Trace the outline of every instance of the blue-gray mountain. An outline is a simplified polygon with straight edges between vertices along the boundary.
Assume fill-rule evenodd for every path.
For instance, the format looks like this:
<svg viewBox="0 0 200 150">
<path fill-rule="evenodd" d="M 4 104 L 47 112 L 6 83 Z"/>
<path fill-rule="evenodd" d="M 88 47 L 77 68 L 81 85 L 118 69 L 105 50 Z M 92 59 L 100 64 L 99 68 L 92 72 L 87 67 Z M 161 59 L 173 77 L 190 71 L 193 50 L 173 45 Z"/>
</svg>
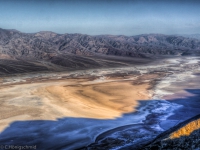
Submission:
<svg viewBox="0 0 200 150">
<path fill-rule="evenodd" d="M 197 39 L 192 39 L 180 36 L 153 34 L 133 36 L 124 36 L 104 35 L 94 36 L 79 34 L 58 34 L 51 32 L 40 32 L 32 34 L 24 33 L 14 30 L 6 30 L 0 29 L 0 53 L 7 54 L 14 57 L 33 57 L 38 59 L 51 58 L 57 56 L 61 54 L 69 53 L 79 55 L 91 55 L 98 54 L 117 55 L 121 56 L 142 57 L 148 54 L 173 55 L 179 54 L 192 53 L 196 50 L 200 50 L 200 41 Z"/>
<path fill-rule="evenodd" d="M 137 58 L 152 58 L 164 56 L 185 55 L 200 55 L 200 40 L 197 39 L 174 35 L 151 34 L 134 36 L 125 36 L 121 35 L 117 36 L 111 35 L 100 35 L 94 36 L 79 34 L 58 34 L 51 32 L 24 33 L 14 30 L 8 30 L 0 29 L 0 60 L 6 60 L 6 63 L 0 61 L 0 72 L 18 72 L 25 69 L 23 65 L 25 60 L 33 70 L 51 70 L 56 68 L 57 70 L 65 68 L 70 69 L 79 69 L 99 67 L 115 67 L 115 66 L 131 64 L 138 62 Z M 8 63 L 15 64 L 21 64 L 8 69 Z M 18 71 L 12 71 L 16 66 Z M 7 68 L 2 69 L 2 65 Z"/>
</svg>

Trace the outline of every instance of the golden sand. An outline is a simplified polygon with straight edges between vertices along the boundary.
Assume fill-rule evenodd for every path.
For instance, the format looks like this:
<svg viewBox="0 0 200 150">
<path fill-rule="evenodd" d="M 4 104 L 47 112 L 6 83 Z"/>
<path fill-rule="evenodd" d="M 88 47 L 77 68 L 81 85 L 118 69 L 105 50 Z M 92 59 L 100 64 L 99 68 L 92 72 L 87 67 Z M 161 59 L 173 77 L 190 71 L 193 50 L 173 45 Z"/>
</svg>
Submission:
<svg viewBox="0 0 200 150">
<path fill-rule="evenodd" d="M 119 117 L 123 114 L 132 112 L 137 105 L 138 104 L 137 100 L 145 100 L 150 98 L 146 90 L 149 87 L 148 84 L 136 85 L 137 86 L 132 85 L 130 81 L 125 81 L 123 82 L 111 82 L 99 84 L 80 85 L 59 86 L 61 85 L 53 86 L 49 86 L 38 90 L 38 95 L 43 95 L 48 98 L 49 102 L 59 108 L 60 111 L 64 116 L 77 117 L 95 118 L 102 119 L 113 119 Z"/>
<path fill-rule="evenodd" d="M 1 87 L 0 94 L 0 131 L 2 131 L 11 123 L 15 121 L 24 120 L 56 120 L 57 118 L 68 117 L 78 117 L 101 119 L 114 119 L 117 117 L 121 117 L 124 113 L 128 113 L 133 112 L 138 105 L 138 100 L 146 100 L 151 98 L 151 94 L 147 90 L 150 86 L 149 82 L 137 84 L 131 80 L 127 81 L 123 80 L 119 80 L 105 81 L 91 82 L 86 79 L 65 79 L 67 80 L 57 81 L 57 82 L 49 80 L 42 83 L 37 83 L 21 84 L 4 87 Z"/>
</svg>

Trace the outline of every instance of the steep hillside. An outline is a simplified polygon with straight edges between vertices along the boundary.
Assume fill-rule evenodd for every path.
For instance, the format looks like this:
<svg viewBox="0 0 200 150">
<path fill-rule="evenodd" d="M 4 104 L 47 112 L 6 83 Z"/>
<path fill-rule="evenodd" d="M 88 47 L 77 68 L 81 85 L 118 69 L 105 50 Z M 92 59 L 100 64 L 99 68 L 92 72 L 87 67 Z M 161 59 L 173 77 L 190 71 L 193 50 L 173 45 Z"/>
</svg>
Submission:
<svg viewBox="0 0 200 150">
<path fill-rule="evenodd" d="M 143 146 L 142 150 L 153 150 L 155 149 L 162 150 L 160 149 L 164 150 L 171 149 L 169 150 L 182 149 L 199 150 L 200 146 L 200 137 L 199 139 L 200 131 L 200 115 L 198 115 L 194 117 L 179 124 L 163 133 L 158 136 L 155 140 L 144 147 Z"/>
</svg>

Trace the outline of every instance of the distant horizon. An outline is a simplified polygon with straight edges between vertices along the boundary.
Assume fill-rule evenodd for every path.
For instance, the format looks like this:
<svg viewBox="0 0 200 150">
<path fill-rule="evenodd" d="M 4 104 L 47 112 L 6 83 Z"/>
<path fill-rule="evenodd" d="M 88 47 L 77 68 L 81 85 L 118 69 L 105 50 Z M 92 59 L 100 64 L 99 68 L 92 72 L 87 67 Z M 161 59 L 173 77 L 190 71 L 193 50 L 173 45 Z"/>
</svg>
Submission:
<svg viewBox="0 0 200 150">
<path fill-rule="evenodd" d="M 25 32 L 15 29 L 8 29 L 0 27 L 0 29 L 5 30 L 12 30 L 27 34 L 34 34 L 42 32 L 51 32 L 57 34 L 63 35 L 64 34 L 79 34 L 83 35 L 96 36 L 104 35 L 117 36 L 129 36 L 127 37 L 132 36 L 147 35 L 177 35 L 181 36 L 186 35 L 200 35 L 200 33 L 188 34 L 183 34 L 185 33 L 181 34 L 170 34 L 156 33 L 146 33 L 131 35 L 116 34 L 96 34 L 96 35 L 81 33 L 75 33 L 77 32 L 73 33 L 59 33 L 52 31 L 44 31 L 30 32 Z"/>
<path fill-rule="evenodd" d="M 200 11 L 200 1 L 196 0 L 161 0 L 109 0 L 58 0 L 60 1 L 52 0 L 0 0 L 0 16 L 1 18 L 0 27 L 7 29 L 15 29 L 25 33 L 36 33 L 40 31 L 51 31 L 59 34 L 70 33 L 76 33 L 92 35 L 103 35 L 107 34 L 112 35 L 124 35 L 128 36 L 155 33 L 171 35 L 180 34 L 199 34 L 200 28 L 200 21 L 199 17 Z"/>
</svg>

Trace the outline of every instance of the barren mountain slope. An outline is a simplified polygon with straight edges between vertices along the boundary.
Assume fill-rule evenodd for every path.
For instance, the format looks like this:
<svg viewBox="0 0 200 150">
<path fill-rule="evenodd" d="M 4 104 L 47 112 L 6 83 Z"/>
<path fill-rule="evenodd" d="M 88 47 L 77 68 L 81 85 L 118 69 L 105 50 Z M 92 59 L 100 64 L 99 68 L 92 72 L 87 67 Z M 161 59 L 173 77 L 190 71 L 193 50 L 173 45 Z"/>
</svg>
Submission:
<svg viewBox="0 0 200 150">
<path fill-rule="evenodd" d="M 26 72 L 35 71 L 48 71 L 50 70 L 55 71 L 76 69 L 97 68 L 108 67 L 125 66 L 143 62 L 149 62 L 151 58 L 159 58 L 162 56 L 187 55 L 195 54 L 200 54 L 200 40 L 187 38 L 180 36 L 174 36 L 155 34 L 132 36 L 124 36 L 104 35 L 94 36 L 79 34 L 57 34 L 52 32 L 24 33 L 14 30 L 8 30 L 0 29 L 0 74 L 19 73 L 26 71 Z M 11 63 L 13 65 L 6 65 Z"/>
<path fill-rule="evenodd" d="M 3 54 L 8 55 L 12 57 L 27 58 L 27 57 L 39 59 L 51 59 L 61 54 L 67 54 L 69 53 L 79 55 L 88 56 L 96 54 L 102 54 L 124 56 L 129 56 L 144 57 L 148 54 L 172 55 L 179 54 L 184 54 L 189 51 L 192 53 L 196 50 L 200 50 L 200 41 L 196 39 L 192 39 L 179 36 L 171 36 L 158 34 L 154 34 L 133 36 L 118 36 L 106 35 L 94 36 L 79 34 L 58 34 L 51 32 L 42 32 L 31 34 L 26 33 L 22 33 L 18 31 L 12 30 L 6 30 L 0 29 L 0 53 Z"/>
</svg>

